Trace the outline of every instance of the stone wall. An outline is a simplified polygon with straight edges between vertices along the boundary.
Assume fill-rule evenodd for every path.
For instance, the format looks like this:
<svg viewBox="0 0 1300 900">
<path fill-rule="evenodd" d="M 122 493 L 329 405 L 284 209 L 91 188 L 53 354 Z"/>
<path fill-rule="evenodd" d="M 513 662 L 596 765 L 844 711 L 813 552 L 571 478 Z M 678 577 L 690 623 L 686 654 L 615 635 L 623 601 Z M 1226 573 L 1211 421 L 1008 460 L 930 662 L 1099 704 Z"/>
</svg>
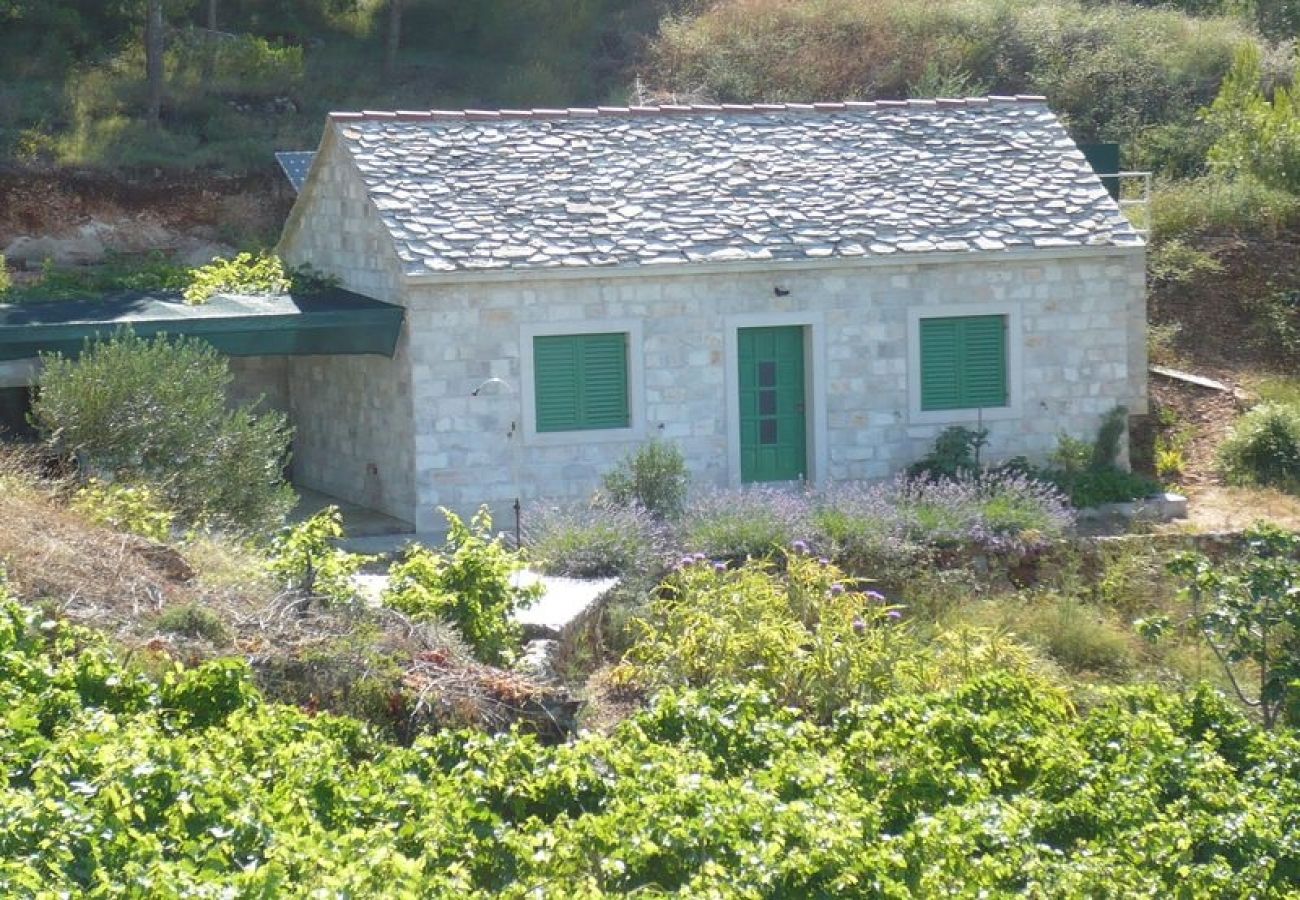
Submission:
<svg viewBox="0 0 1300 900">
<path fill-rule="evenodd" d="M 277 250 L 286 261 L 294 265 L 309 264 L 319 271 L 338 277 L 345 288 L 372 298 L 393 303 L 402 303 L 398 261 L 391 243 L 353 161 L 338 146 L 332 131 L 336 126 L 327 123 L 326 133 L 309 179 L 290 214 Z"/>
<path fill-rule="evenodd" d="M 295 432 L 293 474 L 298 483 L 413 523 L 416 503 L 414 472 L 410 376 L 404 328 L 394 359 L 377 356 L 294 357 L 287 362 L 287 374 Z M 318 270 L 337 277 L 346 289 L 386 302 L 403 304 L 396 256 L 352 161 L 335 145 L 330 123 L 312 176 L 292 212 L 277 250 L 292 264 L 308 263 Z"/>
<path fill-rule="evenodd" d="M 287 358 L 280 356 L 256 356 L 252 357 L 228 357 L 232 379 L 228 392 L 228 400 L 232 406 L 249 405 L 261 399 L 258 409 L 278 411 L 288 413 L 290 409 L 290 396 Z"/>
<path fill-rule="evenodd" d="M 377 356 L 338 356 L 292 357 L 289 362 L 292 420 L 295 428 L 293 474 L 296 483 L 413 523 L 416 497 L 413 476 L 414 471 L 410 382 L 404 342 L 393 359 Z"/>
<path fill-rule="evenodd" d="M 1055 447 L 1060 432 L 1092 439 L 1104 414 L 1118 403 L 1144 413 L 1146 388 L 1144 259 L 1139 250 L 933 263 L 868 264 L 794 270 L 660 275 L 652 271 L 629 277 L 555 278 L 412 286 L 407 295 L 417 529 L 440 529 L 439 504 L 467 514 L 484 501 L 493 505 L 500 527 L 512 525 L 511 500 L 586 497 L 602 473 L 648 436 L 660 435 L 681 445 L 697 483 L 727 484 L 739 482 L 732 406 L 735 328 L 755 324 L 806 324 L 810 336 L 810 475 L 816 481 L 874 479 L 889 476 L 928 451 L 938 433 L 949 424 L 974 424 L 973 415 L 918 413 L 909 338 L 918 311 L 942 315 L 1004 312 L 1012 319 L 1013 409 L 990 412 L 983 422 L 991 430 L 986 459 L 1023 455 L 1041 459 Z M 574 332 L 621 328 L 628 322 L 639 323 L 630 348 L 645 370 L 632 405 L 637 420 L 629 432 L 531 436 L 524 428 L 522 349 L 533 327 L 573 325 Z M 474 395 L 474 389 L 493 377 L 505 380 Z"/>
</svg>

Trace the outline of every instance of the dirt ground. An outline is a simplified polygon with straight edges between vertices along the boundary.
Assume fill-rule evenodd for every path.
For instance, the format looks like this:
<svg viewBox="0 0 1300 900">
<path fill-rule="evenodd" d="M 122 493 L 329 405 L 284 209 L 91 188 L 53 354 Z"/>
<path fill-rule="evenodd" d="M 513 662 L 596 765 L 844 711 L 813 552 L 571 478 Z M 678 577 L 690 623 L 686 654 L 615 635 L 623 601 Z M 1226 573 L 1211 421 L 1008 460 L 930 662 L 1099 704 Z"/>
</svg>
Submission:
<svg viewBox="0 0 1300 900">
<path fill-rule="evenodd" d="M 77 235 L 90 225 L 109 234 L 113 249 L 133 253 L 172 249 L 189 241 L 220 242 L 238 247 L 274 241 L 293 199 L 292 191 L 285 179 L 276 172 L 239 178 L 219 177 L 204 173 L 130 178 L 87 172 L 38 172 L 0 169 L 0 249 L 23 237 L 59 239 Z"/>
<path fill-rule="evenodd" d="M 1198 277 L 1193 284 L 1150 284 L 1149 313 L 1154 325 L 1178 324 L 1170 367 L 1222 382 L 1232 391 L 1222 392 L 1173 380 L 1153 373 L 1150 377 L 1151 414 L 1134 429 L 1134 466 L 1153 474 L 1155 443 L 1178 448 L 1184 459 L 1183 471 L 1173 478 L 1175 489 L 1189 497 L 1189 518 L 1171 527 L 1205 531 L 1238 530 L 1262 520 L 1300 529 L 1300 499 L 1274 490 L 1226 486 L 1216 467 L 1215 453 L 1235 421 L 1253 402 L 1251 386 L 1261 376 L 1297 377 L 1295 359 L 1263 330 L 1250 304 L 1250 298 L 1300 285 L 1300 270 L 1293 264 L 1300 249 L 1300 236 L 1279 235 L 1272 238 L 1245 240 L 1230 236 L 1202 238 L 1195 243 L 1211 253 L 1223 268 L 1220 272 Z"/>
</svg>

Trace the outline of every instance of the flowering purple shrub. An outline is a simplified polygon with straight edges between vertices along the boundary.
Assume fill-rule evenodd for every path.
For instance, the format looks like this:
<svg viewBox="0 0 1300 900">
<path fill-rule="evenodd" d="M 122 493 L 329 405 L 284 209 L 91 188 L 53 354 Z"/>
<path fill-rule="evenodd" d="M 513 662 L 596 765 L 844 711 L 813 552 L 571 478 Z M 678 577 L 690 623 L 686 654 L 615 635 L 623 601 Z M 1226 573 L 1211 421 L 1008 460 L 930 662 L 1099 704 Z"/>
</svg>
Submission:
<svg viewBox="0 0 1300 900">
<path fill-rule="evenodd" d="M 1040 547 L 1061 536 L 1073 525 L 1075 514 L 1066 497 L 1053 486 L 1016 472 L 995 472 L 977 476 L 969 475 L 931 481 L 903 480 L 893 482 L 894 494 L 910 540 L 936 547 L 965 546 L 1000 552 L 1014 552 Z"/>
<path fill-rule="evenodd" d="M 766 556 L 808 536 L 811 530 L 809 519 L 810 506 L 806 494 L 794 489 L 756 486 L 742 489 L 710 489 L 697 492 L 690 499 L 679 523 L 678 544 L 684 550 L 703 553 L 711 557 L 735 559 Z"/>
<path fill-rule="evenodd" d="M 546 573 L 572 577 L 602 577 L 640 572 L 656 568 L 665 562 L 667 541 L 663 525 L 641 507 L 593 503 L 584 505 L 550 505 L 531 510 L 525 521 L 525 543 L 531 555 Z"/>
<path fill-rule="evenodd" d="M 814 540 L 820 548 L 856 571 L 874 571 L 916 559 L 927 548 L 973 547 L 996 552 L 1013 552 L 1037 547 L 1061 536 L 1074 524 L 1074 513 L 1066 498 L 1054 486 L 1011 472 L 932 479 L 903 477 L 877 484 L 846 483 L 831 486 L 814 497 L 813 505 Z"/>
<path fill-rule="evenodd" d="M 831 485 L 812 497 L 810 502 L 811 538 L 818 551 L 837 560 L 849 570 L 875 577 L 886 576 L 916 560 L 924 551 L 924 547 L 911 539 L 898 500 L 899 482 L 878 483 L 844 482 Z"/>
</svg>

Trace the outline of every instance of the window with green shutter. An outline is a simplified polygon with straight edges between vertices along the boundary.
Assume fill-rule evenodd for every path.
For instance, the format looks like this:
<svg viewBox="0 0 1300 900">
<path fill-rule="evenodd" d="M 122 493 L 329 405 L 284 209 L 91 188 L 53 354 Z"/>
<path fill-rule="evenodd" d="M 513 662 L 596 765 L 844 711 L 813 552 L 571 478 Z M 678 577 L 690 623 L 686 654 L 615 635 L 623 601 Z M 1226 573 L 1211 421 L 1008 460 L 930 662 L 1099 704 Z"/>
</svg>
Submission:
<svg viewBox="0 0 1300 900">
<path fill-rule="evenodd" d="M 1006 317 L 1000 315 L 930 318 L 920 320 L 921 410 L 926 411 L 1005 407 L 1008 403 L 1007 375 Z"/>
<path fill-rule="evenodd" d="M 624 332 L 591 334 L 539 336 L 533 338 L 533 353 L 536 430 L 540 433 L 629 427 L 627 336 Z"/>
</svg>

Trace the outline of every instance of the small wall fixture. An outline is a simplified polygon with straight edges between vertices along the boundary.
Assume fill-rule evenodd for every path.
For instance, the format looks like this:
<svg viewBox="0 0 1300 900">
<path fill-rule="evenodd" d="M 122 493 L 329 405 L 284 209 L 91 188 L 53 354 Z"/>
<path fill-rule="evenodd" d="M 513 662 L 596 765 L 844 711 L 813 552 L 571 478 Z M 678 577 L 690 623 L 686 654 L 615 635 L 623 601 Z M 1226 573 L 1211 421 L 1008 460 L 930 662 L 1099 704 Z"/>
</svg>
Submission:
<svg viewBox="0 0 1300 900">
<path fill-rule="evenodd" d="M 781 286 L 774 286 L 774 292 L 775 296 L 780 297 L 784 297 L 789 295 L 790 293 L 789 289 L 780 287 Z"/>
</svg>

